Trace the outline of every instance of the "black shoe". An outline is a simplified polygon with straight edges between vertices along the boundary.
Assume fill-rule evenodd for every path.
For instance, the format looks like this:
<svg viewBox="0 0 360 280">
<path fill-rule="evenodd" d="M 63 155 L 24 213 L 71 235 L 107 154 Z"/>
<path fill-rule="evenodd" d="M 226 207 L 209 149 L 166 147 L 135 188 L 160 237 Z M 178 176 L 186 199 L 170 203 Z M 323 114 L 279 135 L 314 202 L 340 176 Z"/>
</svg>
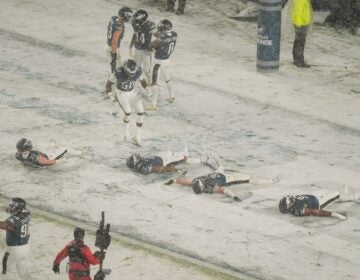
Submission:
<svg viewBox="0 0 360 280">
<path fill-rule="evenodd" d="M 295 61 L 292 63 L 298 67 L 306 68 L 310 68 L 312 66 L 304 62 L 297 62 Z"/>
<path fill-rule="evenodd" d="M 168 7 L 166 10 L 166 11 L 171 12 L 175 12 L 175 10 L 172 6 L 172 8 Z"/>
<path fill-rule="evenodd" d="M 175 14 L 178 15 L 183 15 L 184 13 L 184 11 L 178 10 L 177 10 Z"/>
</svg>

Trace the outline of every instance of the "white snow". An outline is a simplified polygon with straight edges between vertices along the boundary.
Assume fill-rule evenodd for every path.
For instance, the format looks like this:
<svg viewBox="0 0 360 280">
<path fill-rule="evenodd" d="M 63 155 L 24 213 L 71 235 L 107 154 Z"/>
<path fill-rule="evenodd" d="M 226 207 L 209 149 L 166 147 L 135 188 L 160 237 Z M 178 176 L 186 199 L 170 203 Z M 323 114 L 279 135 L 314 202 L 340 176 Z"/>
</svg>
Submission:
<svg viewBox="0 0 360 280">
<path fill-rule="evenodd" d="M 237 6 L 236 1 L 221 1 L 209 0 L 189 1 L 185 15 L 179 17 L 169 13 L 153 1 L 84 1 L 0 0 L 0 100 L 1 140 L 0 193 L 4 196 L 21 196 L 35 206 L 90 222 L 98 221 L 100 211 L 104 210 L 115 231 L 226 267 L 232 268 L 259 279 L 357 279 L 360 272 L 359 203 L 332 204 L 329 209 L 348 212 L 347 221 L 316 217 L 299 218 L 281 214 L 276 206 L 283 195 L 338 190 L 345 184 L 359 191 L 360 149 L 360 37 L 316 25 L 306 47 L 305 56 L 312 69 L 300 69 L 292 65 L 292 38 L 282 40 L 280 69 L 278 73 L 264 74 L 256 71 L 256 23 L 239 22 L 226 18 Z M 108 20 L 123 5 L 147 9 L 153 21 L 169 17 L 178 33 L 178 43 L 172 61 L 172 71 L 176 93 L 175 104 L 167 104 L 163 94 L 159 111 L 147 113 L 144 124 L 142 149 L 122 142 L 124 126 L 120 118 L 111 117 L 111 104 L 101 96 L 110 69 L 105 59 L 106 29 Z M 172 176 L 155 174 L 144 176 L 132 173 L 125 165 L 125 159 L 133 152 L 152 154 L 168 149 L 181 150 L 184 142 L 188 143 L 190 155 L 197 157 L 207 153 L 219 157 L 225 167 L 252 174 L 281 179 L 278 183 L 267 186 L 238 185 L 231 188 L 235 193 L 252 192 L 252 196 L 241 203 L 234 203 L 220 195 L 194 195 L 190 188 L 162 185 Z M 45 169 L 28 169 L 15 160 L 15 143 L 22 137 L 28 137 L 38 149 L 54 157 L 64 149 L 51 147 L 50 138 L 54 138 L 62 148 L 78 149 L 89 144 L 93 150 L 83 158 L 67 156 L 55 166 Z M 189 169 L 187 176 L 194 177 L 210 171 L 206 166 L 182 166 Z M 122 50 L 126 58 L 132 29 L 128 24 Z M 49 238 L 61 240 L 66 232 L 48 231 Z M 119 269 L 115 256 L 108 265 Z M 40 222 L 33 225 L 34 232 L 45 226 Z M 181 271 L 170 279 L 184 279 Z M 129 272 L 121 279 L 135 279 Z M 41 244 L 34 233 L 31 242 Z M 32 252 L 38 256 L 40 249 L 35 247 Z M 43 244 L 47 248 L 54 252 L 50 244 Z M 47 255 L 50 264 L 54 255 Z M 152 279 L 144 272 L 143 279 Z M 39 273 L 49 274 L 47 268 Z"/>
</svg>

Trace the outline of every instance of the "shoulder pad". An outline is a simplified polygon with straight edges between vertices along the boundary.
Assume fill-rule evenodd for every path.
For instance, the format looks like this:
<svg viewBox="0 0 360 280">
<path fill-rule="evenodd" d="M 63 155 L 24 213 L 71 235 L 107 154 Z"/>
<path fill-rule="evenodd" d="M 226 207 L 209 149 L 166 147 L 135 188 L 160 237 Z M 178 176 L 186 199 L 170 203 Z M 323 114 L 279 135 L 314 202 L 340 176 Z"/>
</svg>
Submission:
<svg viewBox="0 0 360 280">
<path fill-rule="evenodd" d="M 147 21 L 146 25 L 146 29 L 148 32 L 152 31 L 156 29 L 156 27 L 155 23 L 151 21 Z"/>
</svg>

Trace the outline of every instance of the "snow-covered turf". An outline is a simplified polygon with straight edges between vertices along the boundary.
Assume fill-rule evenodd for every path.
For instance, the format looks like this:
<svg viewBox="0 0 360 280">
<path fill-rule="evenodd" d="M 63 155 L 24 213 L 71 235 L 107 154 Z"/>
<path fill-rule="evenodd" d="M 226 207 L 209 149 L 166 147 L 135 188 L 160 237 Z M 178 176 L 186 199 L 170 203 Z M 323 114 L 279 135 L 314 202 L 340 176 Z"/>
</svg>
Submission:
<svg viewBox="0 0 360 280">
<path fill-rule="evenodd" d="M 279 214 L 277 202 L 283 195 L 340 190 L 345 183 L 359 192 L 360 148 L 360 37 L 315 25 L 312 37 L 308 39 L 305 56 L 313 68 L 300 70 L 292 65 L 291 38 L 282 41 L 280 72 L 265 75 L 256 71 L 256 23 L 238 22 L 226 18 L 236 13 L 236 1 L 221 1 L 209 0 L 189 1 L 185 15 L 180 17 L 169 13 L 153 1 L 84 1 L 0 0 L 0 106 L 1 138 L 0 153 L 0 194 L 7 196 L 21 196 L 32 204 L 56 213 L 91 222 L 97 221 L 101 210 L 105 211 L 114 231 L 241 272 L 260 279 L 356 279 L 360 273 L 359 205 L 355 203 L 333 204 L 330 209 L 348 212 L 348 221 L 313 217 L 301 218 Z M 179 35 L 178 43 L 172 60 L 176 102 L 167 104 L 165 94 L 160 101 L 160 111 L 148 112 L 144 123 L 142 148 L 122 142 L 124 126 L 120 118 L 111 117 L 111 104 L 101 96 L 109 70 L 105 57 L 106 22 L 123 5 L 147 9 L 153 21 L 169 17 Z M 190 188 L 162 185 L 172 176 L 154 174 L 143 176 L 130 172 L 125 165 L 125 158 L 135 151 L 151 154 L 168 149 L 182 150 L 184 142 L 188 143 L 190 155 L 197 157 L 207 153 L 217 157 L 227 168 L 278 179 L 278 183 L 265 186 L 238 185 L 231 188 L 236 193 L 251 192 L 252 196 L 240 204 L 218 195 L 194 195 Z M 23 136 L 29 138 L 38 149 L 54 157 L 65 148 L 76 150 L 89 144 L 93 149 L 82 158 L 68 155 L 55 166 L 45 169 L 31 169 L 23 167 L 14 157 L 16 141 Z M 211 171 L 207 166 L 193 165 L 186 176 L 193 177 Z M 126 58 L 132 30 L 128 25 L 122 49 Z M 53 245 L 44 243 L 45 247 L 33 248 L 35 255 Z M 118 260 L 114 257 L 108 262 L 115 270 Z M 185 279 L 180 271 L 170 279 Z M 121 279 L 140 279 L 130 273 Z M 50 138 L 55 138 L 59 148 L 51 146 Z M 33 233 L 31 241 L 39 244 L 38 237 Z M 150 270 L 148 275 L 144 274 L 143 279 L 152 279 Z M 53 231 L 48 231 L 49 238 L 56 238 Z M 32 227 L 43 227 L 40 222 Z"/>
</svg>

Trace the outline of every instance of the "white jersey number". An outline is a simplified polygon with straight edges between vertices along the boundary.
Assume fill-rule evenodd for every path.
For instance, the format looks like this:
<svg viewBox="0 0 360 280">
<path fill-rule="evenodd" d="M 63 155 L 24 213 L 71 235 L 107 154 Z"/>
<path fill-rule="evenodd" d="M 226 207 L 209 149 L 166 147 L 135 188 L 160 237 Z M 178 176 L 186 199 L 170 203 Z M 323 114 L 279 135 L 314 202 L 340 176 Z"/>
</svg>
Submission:
<svg viewBox="0 0 360 280">
<path fill-rule="evenodd" d="M 27 237 L 29 234 L 29 224 L 25 224 L 21 226 L 21 232 L 20 236 L 23 238 Z"/>
</svg>

